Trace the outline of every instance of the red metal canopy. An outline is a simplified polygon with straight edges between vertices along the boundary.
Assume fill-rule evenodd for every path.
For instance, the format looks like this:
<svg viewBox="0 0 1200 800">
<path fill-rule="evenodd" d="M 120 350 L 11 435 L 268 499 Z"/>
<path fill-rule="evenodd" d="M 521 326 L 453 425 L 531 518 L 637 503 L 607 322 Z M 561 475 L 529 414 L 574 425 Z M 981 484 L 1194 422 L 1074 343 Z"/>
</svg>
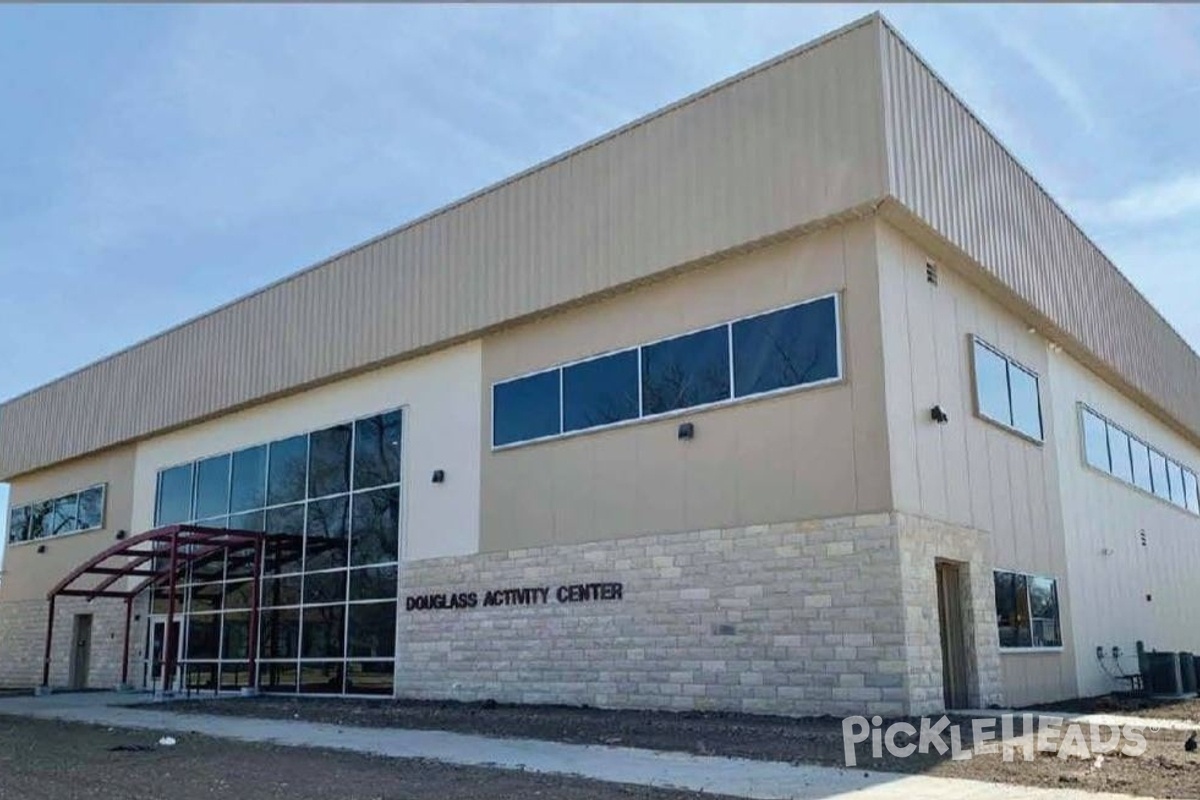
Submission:
<svg viewBox="0 0 1200 800">
<path fill-rule="evenodd" d="M 125 634 L 121 682 L 127 684 L 130 628 L 133 601 L 148 588 L 164 585 L 169 586 L 164 675 L 172 676 L 176 647 L 174 627 L 171 623 L 175 613 L 176 587 L 179 577 L 187 568 L 232 551 L 253 564 L 253 591 L 248 646 L 249 673 L 254 680 L 259 607 L 259 588 L 265 533 L 257 531 L 221 529 L 190 525 L 173 525 L 151 530 L 122 541 L 88 560 L 69 573 L 48 593 L 49 611 L 46 635 L 42 685 L 48 685 L 56 597 L 83 597 L 90 601 L 97 598 L 125 599 L 126 608 Z M 120 582 L 127 578 L 142 580 Z"/>
</svg>

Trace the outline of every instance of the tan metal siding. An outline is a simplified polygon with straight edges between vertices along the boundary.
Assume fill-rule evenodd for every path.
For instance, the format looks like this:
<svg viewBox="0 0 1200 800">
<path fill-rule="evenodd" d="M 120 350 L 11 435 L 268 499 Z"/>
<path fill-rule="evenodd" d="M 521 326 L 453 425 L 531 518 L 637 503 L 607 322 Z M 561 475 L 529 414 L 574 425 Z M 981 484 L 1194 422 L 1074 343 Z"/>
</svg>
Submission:
<svg viewBox="0 0 1200 800">
<path fill-rule="evenodd" d="M 795 228 L 881 197 L 885 182 L 878 87 L 878 20 L 871 18 L 794 52 L 411 225 L 6 404 L 0 429 L 0 476 L 9 476 L 206 417 L 305 385 L 323 381 L 647 277 Z"/>
<path fill-rule="evenodd" d="M 881 33 L 883 78 L 891 193 L 900 203 L 979 264 L 985 272 L 1041 314 L 1068 339 L 1064 344 L 1112 376 L 1162 409 L 1195 439 L 1200 438 L 1200 358 L 1070 219 L 1052 199 L 895 32 L 884 26 Z"/>
</svg>

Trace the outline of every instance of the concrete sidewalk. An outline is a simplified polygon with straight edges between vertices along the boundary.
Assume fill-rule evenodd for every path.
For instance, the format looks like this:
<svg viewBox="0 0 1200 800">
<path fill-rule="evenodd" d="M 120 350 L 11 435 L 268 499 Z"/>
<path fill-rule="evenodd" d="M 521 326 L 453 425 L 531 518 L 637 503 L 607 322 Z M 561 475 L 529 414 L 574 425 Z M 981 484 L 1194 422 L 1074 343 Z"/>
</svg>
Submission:
<svg viewBox="0 0 1200 800">
<path fill-rule="evenodd" d="M 1130 800 L 1130 796 L 987 783 L 955 779 L 846 770 L 838 768 L 702 756 L 620 747 L 566 744 L 532 740 L 494 738 L 445 732 L 346 727 L 319 723 L 195 715 L 128 707 L 149 699 L 149 695 L 101 693 L 0 698 L 0 714 L 34 717 L 182 734 L 195 733 L 229 739 L 294 746 L 331 748 L 399 758 L 427 758 L 451 764 L 492 767 L 577 776 L 606 781 L 755 798 L 890 800 Z"/>
</svg>

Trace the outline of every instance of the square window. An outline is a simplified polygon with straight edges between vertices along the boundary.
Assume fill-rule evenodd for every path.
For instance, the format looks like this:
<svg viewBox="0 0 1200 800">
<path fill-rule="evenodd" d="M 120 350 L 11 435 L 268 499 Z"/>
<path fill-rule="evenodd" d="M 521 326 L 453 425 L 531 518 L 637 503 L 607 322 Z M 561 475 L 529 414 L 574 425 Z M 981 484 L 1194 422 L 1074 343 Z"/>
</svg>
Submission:
<svg viewBox="0 0 1200 800">
<path fill-rule="evenodd" d="M 344 619 L 345 605 L 312 606 L 303 608 L 301 638 L 301 657 L 306 658 L 343 658 Z"/>
<path fill-rule="evenodd" d="M 493 388 L 493 446 L 497 446 L 540 438 L 561 433 L 560 370 L 555 369 L 526 377 L 495 384 Z"/>
<path fill-rule="evenodd" d="M 397 602 L 385 602 L 383 603 L 355 603 L 348 606 L 349 623 L 348 646 L 347 657 L 376 658 L 392 658 L 395 652 Z"/>
<path fill-rule="evenodd" d="M 638 350 L 628 350 L 565 367 L 562 372 L 564 431 L 575 431 L 637 418 L 639 414 L 638 381 Z"/>
<path fill-rule="evenodd" d="M 78 505 L 78 495 L 75 494 L 55 499 L 50 524 L 50 535 L 59 535 L 73 532 L 78 529 L 77 509 Z"/>
</svg>

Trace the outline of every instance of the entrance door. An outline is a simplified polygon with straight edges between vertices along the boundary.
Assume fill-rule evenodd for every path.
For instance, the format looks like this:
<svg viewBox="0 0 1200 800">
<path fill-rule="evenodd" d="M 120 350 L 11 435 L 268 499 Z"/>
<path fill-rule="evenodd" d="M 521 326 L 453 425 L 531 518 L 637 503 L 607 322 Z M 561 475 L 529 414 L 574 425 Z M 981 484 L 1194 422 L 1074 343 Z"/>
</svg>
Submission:
<svg viewBox="0 0 1200 800">
<path fill-rule="evenodd" d="M 961 594 L 964 578 L 962 564 L 938 560 L 936 564 L 939 622 L 943 672 L 944 701 L 946 709 L 962 709 L 968 706 L 967 679 L 967 662 L 965 644 L 965 628 L 963 619 Z"/>
<path fill-rule="evenodd" d="M 92 632 L 92 614 L 76 614 L 74 618 L 72 646 L 72 653 L 69 668 L 69 687 L 74 690 L 87 689 L 90 664 L 90 656 Z"/>
<path fill-rule="evenodd" d="M 150 621 L 149 644 L 147 651 L 147 687 L 157 691 L 174 691 L 178 686 L 178 669 L 176 675 L 164 677 L 166 646 L 166 616 L 151 616 Z M 173 619 L 172 624 L 176 653 L 174 664 L 178 667 L 182 651 L 181 620 Z"/>
</svg>

